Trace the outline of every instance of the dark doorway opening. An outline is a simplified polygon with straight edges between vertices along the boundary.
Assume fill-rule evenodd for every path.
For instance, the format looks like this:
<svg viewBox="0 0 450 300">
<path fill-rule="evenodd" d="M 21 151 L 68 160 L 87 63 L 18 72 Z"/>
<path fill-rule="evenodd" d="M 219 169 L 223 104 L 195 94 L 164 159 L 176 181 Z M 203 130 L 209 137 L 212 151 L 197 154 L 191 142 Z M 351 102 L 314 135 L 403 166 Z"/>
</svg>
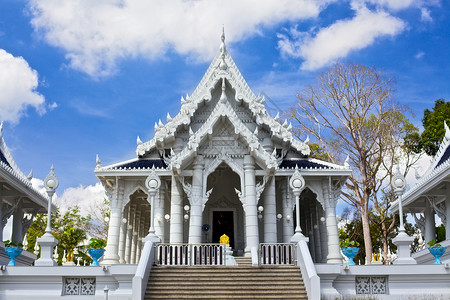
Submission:
<svg viewBox="0 0 450 300">
<path fill-rule="evenodd" d="M 234 249 L 234 226 L 233 211 L 213 211 L 213 215 L 212 238 L 212 243 L 219 243 L 221 235 L 225 234 L 229 237 L 230 241 L 230 247 Z"/>
</svg>

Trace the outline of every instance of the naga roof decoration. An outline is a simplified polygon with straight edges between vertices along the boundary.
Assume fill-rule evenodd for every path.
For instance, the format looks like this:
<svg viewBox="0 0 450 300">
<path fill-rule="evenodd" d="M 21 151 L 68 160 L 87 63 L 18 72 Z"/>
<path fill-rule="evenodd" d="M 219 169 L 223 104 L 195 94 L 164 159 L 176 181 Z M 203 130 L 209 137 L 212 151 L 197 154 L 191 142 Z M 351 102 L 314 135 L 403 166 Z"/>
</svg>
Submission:
<svg viewBox="0 0 450 300">
<path fill-rule="evenodd" d="M 5 142 L 2 134 L 3 130 L 3 122 L 1 122 L 0 127 L 0 169 L 3 170 L 11 176 L 16 179 L 20 182 L 27 188 L 32 191 L 33 195 L 39 197 L 41 201 L 47 201 L 47 196 L 42 194 L 36 189 L 32 186 L 31 182 L 32 176 L 32 172 L 27 176 L 24 175 L 15 162 Z"/>
<path fill-rule="evenodd" d="M 294 149 L 307 156 L 311 153 L 308 145 L 295 139 L 291 132 L 292 125 L 288 125 L 286 121 L 282 124 L 278 123 L 279 116 L 271 117 L 267 112 L 264 105 L 265 101 L 264 97 L 256 96 L 247 84 L 232 58 L 226 49 L 225 42 L 225 36 L 223 32 L 221 38 L 222 42 L 218 53 L 213 60 L 199 84 L 191 96 L 187 95 L 186 98 L 181 97 L 181 110 L 173 119 L 168 113 L 167 118 L 167 123 L 163 124 L 161 120 L 155 124 L 155 133 L 154 138 L 144 143 L 138 138 L 136 152 L 138 156 L 143 156 L 156 147 L 163 148 L 165 141 L 174 137 L 177 130 L 180 126 L 190 126 L 191 119 L 201 103 L 212 101 L 212 92 L 215 86 L 221 81 L 223 86 L 226 80 L 236 92 L 234 100 L 239 103 L 246 103 L 254 118 L 258 126 L 265 125 L 270 129 L 272 135 L 285 143 L 290 144 Z M 242 127 L 234 123 L 238 131 L 247 137 L 250 137 L 250 133 Z M 201 134 L 195 134 L 195 138 L 190 139 L 191 148 L 195 145 L 195 140 L 204 136 Z M 215 108 L 214 116 L 226 114 L 222 110 Z M 232 114 L 228 113 L 228 117 L 236 118 Z M 220 103 L 224 104 L 225 101 L 219 101 L 218 106 L 221 107 Z M 209 123 L 216 122 L 210 118 Z M 238 117 L 239 123 L 242 123 Z M 262 156 L 266 155 L 261 153 Z"/>
</svg>

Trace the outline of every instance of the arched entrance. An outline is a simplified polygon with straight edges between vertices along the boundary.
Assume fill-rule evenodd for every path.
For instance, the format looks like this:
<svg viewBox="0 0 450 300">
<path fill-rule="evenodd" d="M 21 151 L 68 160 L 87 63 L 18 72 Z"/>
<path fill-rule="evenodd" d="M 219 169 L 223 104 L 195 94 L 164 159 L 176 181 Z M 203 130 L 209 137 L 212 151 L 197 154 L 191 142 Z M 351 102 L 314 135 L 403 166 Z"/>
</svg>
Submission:
<svg viewBox="0 0 450 300">
<path fill-rule="evenodd" d="M 240 177 L 227 164 L 223 162 L 207 177 L 207 190 L 214 188 L 205 206 L 203 213 L 203 217 L 204 223 L 210 225 L 210 231 L 204 234 L 204 242 L 218 243 L 221 235 L 225 234 L 230 237 L 230 244 L 235 254 L 242 255 L 244 251 L 245 245 L 244 218 L 244 212 L 240 200 L 234 189 L 241 190 Z"/>
</svg>

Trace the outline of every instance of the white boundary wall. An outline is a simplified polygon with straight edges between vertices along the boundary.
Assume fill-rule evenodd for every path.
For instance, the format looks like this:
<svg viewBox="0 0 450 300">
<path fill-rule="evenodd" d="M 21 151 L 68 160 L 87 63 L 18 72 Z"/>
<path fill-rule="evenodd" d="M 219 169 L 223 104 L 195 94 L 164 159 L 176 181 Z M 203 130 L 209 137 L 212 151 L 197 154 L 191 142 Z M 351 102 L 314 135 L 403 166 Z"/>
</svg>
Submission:
<svg viewBox="0 0 450 300">
<path fill-rule="evenodd" d="M 363 298 L 369 295 L 357 295 L 355 280 L 356 276 L 387 276 L 388 280 L 387 294 L 370 295 L 379 299 L 423 299 L 446 299 L 450 299 L 450 268 L 443 264 L 439 265 L 380 265 L 354 266 L 336 265 L 316 264 L 316 269 L 321 281 L 321 294 L 323 299 L 335 299 L 336 296 L 360 296 Z M 430 297 L 431 295 L 437 298 Z"/>
<path fill-rule="evenodd" d="M 132 280 L 136 272 L 137 265 L 111 265 L 113 266 L 87 267 L 74 266 L 42 267 L 23 267 L 19 266 L 13 267 L 6 267 L 6 270 L 0 272 L 0 300 L 47 299 L 83 299 L 87 300 L 96 299 L 104 299 L 104 289 L 106 285 L 109 290 L 109 300 L 128 299 L 132 299 Z M 96 277 L 96 288 L 95 295 L 85 296 L 62 296 L 63 290 L 63 277 Z"/>
</svg>

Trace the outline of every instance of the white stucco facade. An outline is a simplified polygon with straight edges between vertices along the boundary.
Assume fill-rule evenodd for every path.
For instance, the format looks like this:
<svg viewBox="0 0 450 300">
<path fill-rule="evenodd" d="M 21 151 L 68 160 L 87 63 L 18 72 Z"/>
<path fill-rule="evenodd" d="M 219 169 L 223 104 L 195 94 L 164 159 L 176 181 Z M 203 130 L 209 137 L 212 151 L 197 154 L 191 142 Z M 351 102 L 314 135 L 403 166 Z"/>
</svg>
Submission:
<svg viewBox="0 0 450 300">
<path fill-rule="evenodd" d="M 288 182 L 296 167 L 305 180 L 305 187 L 300 197 L 300 222 L 303 234 L 311 239 L 310 248 L 315 262 L 341 263 L 342 259 L 338 244 L 335 206 L 341 187 L 351 172 L 348 166 L 340 166 L 309 158 L 310 151 L 308 145 L 295 139 L 291 131 L 292 126 L 277 116 L 270 116 L 266 111 L 264 98 L 254 94 L 245 81 L 227 50 L 222 35 L 222 44 L 216 56 L 192 95 L 181 99 L 180 113 L 173 117 L 168 115 L 165 124 L 160 120 L 155 125 L 155 135 L 151 140 L 143 142 L 138 138 L 135 159 L 103 167 L 99 159 L 95 173 L 105 187 L 111 206 L 111 214 L 108 241 L 105 262 L 115 264 L 123 262 L 137 263 L 142 238 L 147 235 L 150 224 L 150 202 L 144 182 L 152 168 L 161 180 L 161 186 L 155 202 L 155 229 L 162 242 L 194 244 L 219 241 L 221 234 L 228 234 L 235 255 L 250 255 L 250 249 L 263 242 L 289 242 L 294 232 L 294 198 Z M 202 232 L 202 227 L 205 223 L 212 229 L 208 232 Z"/>
</svg>

